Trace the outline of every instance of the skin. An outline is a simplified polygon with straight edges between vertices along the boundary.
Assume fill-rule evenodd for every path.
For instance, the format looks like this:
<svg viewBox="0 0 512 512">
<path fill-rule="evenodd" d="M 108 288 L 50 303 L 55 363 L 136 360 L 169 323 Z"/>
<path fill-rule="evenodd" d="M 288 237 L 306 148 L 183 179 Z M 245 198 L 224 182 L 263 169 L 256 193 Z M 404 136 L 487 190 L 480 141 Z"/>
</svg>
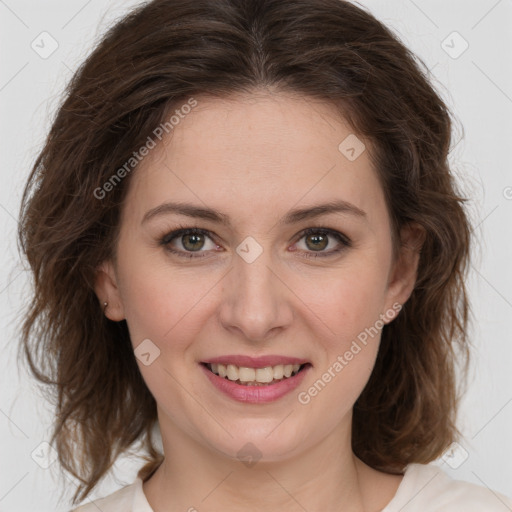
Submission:
<svg viewBox="0 0 512 512">
<path fill-rule="evenodd" d="M 361 332 L 410 296 L 415 281 L 421 230 L 416 225 L 403 228 L 398 256 L 393 258 L 390 220 L 381 186 L 370 161 L 368 149 L 352 162 L 337 147 L 353 131 L 328 103 L 267 90 L 248 96 L 234 96 L 227 99 L 197 98 L 198 104 L 134 172 L 123 209 L 116 260 L 104 262 L 98 270 L 96 292 L 101 302 L 108 300 L 107 316 L 116 322 L 126 318 L 134 348 L 148 338 L 161 352 L 148 367 L 137 360 L 142 376 L 156 400 L 166 460 L 142 487 L 153 511 L 245 511 L 308 510 L 379 511 L 392 499 L 403 476 L 377 472 L 356 458 L 351 449 L 352 408 L 370 376 L 377 354 L 380 332 L 307 404 L 298 403 L 297 392 L 307 390 L 346 351 Z M 273 354 L 306 358 L 313 365 L 299 389 L 270 404 L 243 404 L 223 395 L 210 383 L 199 366 L 199 361 L 226 354 L 260 355 Z M 169 213 L 140 224 L 146 212 L 167 201 L 181 201 L 216 209 L 231 217 L 232 227 Z M 200 238 L 200 258 L 190 259 L 170 254 L 158 240 L 181 226 L 207 229 L 213 236 Z M 305 254 L 318 254 L 300 231 L 310 227 L 329 228 L 350 237 L 352 244 L 333 256 L 306 259 Z M 365 211 L 364 218 L 350 213 L 332 213 L 284 226 L 277 224 L 289 210 L 342 199 Z M 246 262 L 235 250 L 248 235 L 254 238 L 264 251 L 253 263 Z M 262 457 L 250 468 L 237 459 L 237 452 L 250 441 Z M 341 245 L 334 237 L 319 252 L 328 253 Z M 187 253 L 181 236 L 172 241 L 172 248 Z"/>
</svg>

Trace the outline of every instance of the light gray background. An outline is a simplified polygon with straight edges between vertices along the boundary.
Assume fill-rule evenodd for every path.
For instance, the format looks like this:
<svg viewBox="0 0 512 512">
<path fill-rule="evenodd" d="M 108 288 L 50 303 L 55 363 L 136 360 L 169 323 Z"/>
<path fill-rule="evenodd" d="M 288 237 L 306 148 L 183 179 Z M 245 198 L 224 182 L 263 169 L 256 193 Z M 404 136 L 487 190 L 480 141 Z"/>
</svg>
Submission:
<svg viewBox="0 0 512 512">
<path fill-rule="evenodd" d="M 473 333 L 474 356 L 469 388 L 461 409 L 460 425 L 466 437 L 462 446 L 439 464 L 455 478 L 467 480 L 512 496 L 512 340 L 510 322 L 512 315 L 511 229 L 512 211 L 512 177 L 510 156 L 512 101 L 512 0 L 451 1 L 437 0 L 396 0 L 390 1 L 364 0 L 360 3 L 394 29 L 405 44 L 421 57 L 433 73 L 436 87 L 460 120 L 450 158 L 461 179 L 464 192 L 473 198 L 471 210 L 476 236 L 481 242 L 473 263 L 469 285 L 475 319 Z M 0 0 L 0 145 L 0 222 L 2 233 L 0 256 L 0 315 L 2 327 L 0 369 L 2 380 L 0 400 L 0 511 L 67 511 L 71 506 L 58 498 L 63 489 L 69 498 L 75 488 L 72 479 L 58 479 L 57 462 L 44 469 L 35 460 L 52 462 L 51 451 L 43 443 L 48 439 L 51 419 L 50 409 L 25 373 L 18 374 L 15 359 L 19 313 L 29 289 L 28 276 L 18 258 L 15 236 L 21 190 L 30 168 L 42 144 L 65 84 L 104 29 L 138 1 L 62 0 Z M 132 481 L 142 461 L 122 458 L 116 465 L 114 473 L 99 486 L 91 499 L 107 494 Z M 57 51 L 43 59 L 31 46 L 34 39 L 43 52 L 40 34 L 46 30 L 58 43 Z M 46 38 L 44 48 L 50 49 L 50 40 Z M 466 40 L 469 47 L 460 56 Z"/>
</svg>

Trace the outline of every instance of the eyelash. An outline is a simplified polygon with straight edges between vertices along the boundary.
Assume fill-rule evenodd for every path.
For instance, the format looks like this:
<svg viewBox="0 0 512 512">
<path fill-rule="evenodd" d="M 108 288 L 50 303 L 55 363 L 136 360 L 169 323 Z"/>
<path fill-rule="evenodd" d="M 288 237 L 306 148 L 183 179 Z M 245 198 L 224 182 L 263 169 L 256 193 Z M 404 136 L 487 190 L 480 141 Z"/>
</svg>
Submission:
<svg viewBox="0 0 512 512">
<path fill-rule="evenodd" d="M 346 249 L 352 246 L 351 240 L 343 234 L 329 228 L 317 227 L 310 227 L 300 232 L 297 241 L 309 235 L 314 234 L 329 235 L 336 239 L 341 244 L 338 248 L 325 253 L 317 252 L 305 253 L 303 257 L 308 258 L 329 257 L 337 255 Z M 181 251 L 170 248 L 169 245 L 173 240 L 183 235 L 196 234 L 207 236 L 215 243 L 210 232 L 201 228 L 180 226 L 180 228 L 169 233 L 160 239 L 160 245 L 164 246 L 167 251 L 178 256 L 190 259 L 197 258 L 202 258 L 207 256 L 196 256 L 194 251 Z M 196 251 L 199 253 L 204 251 Z"/>
</svg>

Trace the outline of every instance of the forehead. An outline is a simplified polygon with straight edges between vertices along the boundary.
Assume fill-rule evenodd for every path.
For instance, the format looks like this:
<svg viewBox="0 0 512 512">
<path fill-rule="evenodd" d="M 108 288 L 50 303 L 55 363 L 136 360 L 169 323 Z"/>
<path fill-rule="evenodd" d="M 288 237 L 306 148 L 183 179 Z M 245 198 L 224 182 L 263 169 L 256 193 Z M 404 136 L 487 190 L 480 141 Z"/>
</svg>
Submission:
<svg viewBox="0 0 512 512">
<path fill-rule="evenodd" d="M 171 159 L 177 164 L 181 161 L 190 162 L 191 158 L 205 168 L 221 165 L 232 178 L 245 177 L 250 173 L 268 177 L 282 175 L 281 170 L 286 168 L 288 172 L 300 172 L 305 167 L 317 170 L 328 168 L 337 158 L 338 146 L 336 142 L 340 134 L 351 131 L 342 118 L 334 114 L 332 104 L 284 93 L 272 94 L 260 94 L 254 95 L 241 95 L 226 99 L 199 99 L 196 107 L 170 135 L 167 146 L 172 152 Z M 299 167 L 298 162 L 304 162 Z M 238 168 L 238 173 L 232 172 Z"/>
<path fill-rule="evenodd" d="M 180 200 L 207 205 L 226 212 L 231 209 L 238 214 L 249 207 L 259 207 L 262 213 L 269 210 L 269 205 L 283 205 L 283 212 L 296 205 L 345 199 L 363 210 L 370 209 L 381 201 L 382 193 L 368 154 L 368 143 L 355 135 L 348 124 L 329 103 L 289 94 L 240 95 L 226 99 L 197 97 L 197 105 L 188 114 L 184 115 L 170 133 L 139 166 L 134 174 L 128 200 L 137 198 L 133 205 L 141 218 L 147 209 L 166 201 Z"/>
</svg>

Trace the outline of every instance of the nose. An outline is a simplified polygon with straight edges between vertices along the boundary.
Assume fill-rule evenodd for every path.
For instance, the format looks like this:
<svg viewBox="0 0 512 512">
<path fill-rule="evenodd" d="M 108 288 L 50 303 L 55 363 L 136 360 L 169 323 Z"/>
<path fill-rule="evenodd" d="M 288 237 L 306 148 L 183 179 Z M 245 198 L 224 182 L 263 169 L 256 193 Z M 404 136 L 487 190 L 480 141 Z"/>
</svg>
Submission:
<svg viewBox="0 0 512 512">
<path fill-rule="evenodd" d="M 219 312 L 220 321 L 224 328 L 234 333 L 239 337 L 248 341 L 257 342 L 266 341 L 289 326 L 293 318 L 293 310 L 291 302 L 293 295 L 279 271 L 279 266 L 272 261 L 270 250 L 265 249 L 255 261 L 249 262 L 236 253 L 233 259 L 233 267 L 223 280 L 222 291 L 222 301 Z"/>
</svg>

